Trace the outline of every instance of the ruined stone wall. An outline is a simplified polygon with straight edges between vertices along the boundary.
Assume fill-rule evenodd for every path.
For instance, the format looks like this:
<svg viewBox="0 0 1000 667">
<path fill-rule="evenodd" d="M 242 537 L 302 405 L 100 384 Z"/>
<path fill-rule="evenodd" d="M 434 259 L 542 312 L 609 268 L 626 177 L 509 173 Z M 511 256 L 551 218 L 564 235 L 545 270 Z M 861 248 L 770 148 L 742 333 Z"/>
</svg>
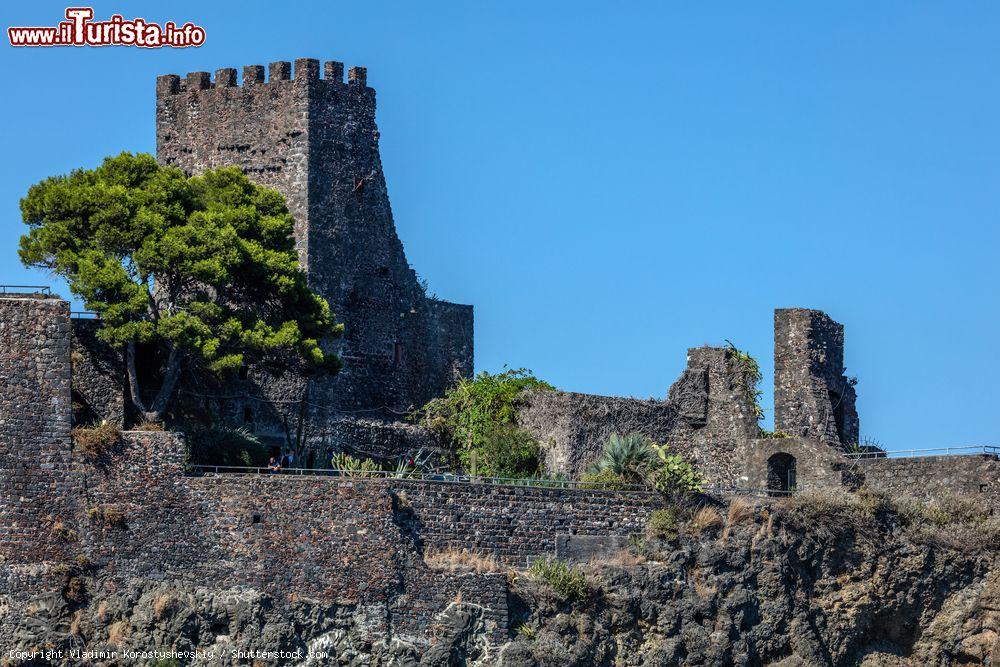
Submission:
<svg viewBox="0 0 1000 667">
<path fill-rule="evenodd" d="M 52 619 L 82 608 L 92 616 L 88 600 L 101 600 L 109 589 L 146 600 L 153 585 L 212 590 L 224 582 L 228 590 L 244 590 L 269 596 L 280 609 L 300 598 L 346 610 L 371 639 L 394 636 L 410 641 L 432 642 L 440 624 L 433 621 L 461 600 L 465 614 L 473 608 L 488 635 L 498 641 L 507 635 L 506 578 L 501 574 L 431 570 L 422 559 L 427 551 L 466 549 L 495 557 L 500 564 L 524 566 L 534 557 L 554 554 L 558 535 L 630 535 L 643 531 L 649 512 L 660 504 L 655 494 L 492 486 L 423 481 L 366 479 L 284 474 L 185 476 L 185 447 L 177 434 L 161 432 L 125 432 L 122 442 L 96 458 L 67 449 L 63 465 L 70 474 L 50 479 L 52 489 L 32 488 L 75 534 L 71 541 L 60 541 L 46 531 L 32 549 L 18 548 L 0 570 L 0 632 L 17 628 L 19 642 L 49 641 L 67 628 L 53 630 Z M 73 580 L 86 581 L 84 600 L 68 610 L 65 593 Z M 7 470 L 1 487 L 23 489 Z M 62 410 L 68 414 L 68 369 Z M 49 634 L 24 635 L 26 625 Z M 62 354 L 69 356 L 67 327 Z M 5 516 L 4 528 L 18 524 Z M 225 621 L 214 631 L 226 635 Z"/>
<path fill-rule="evenodd" d="M 775 403 L 774 410 L 775 429 L 791 435 L 815 438 L 846 447 L 859 442 L 859 421 L 856 409 L 856 395 L 853 381 L 845 376 L 844 359 L 844 328 L 821 311 L 806 309 L 775 309 L 774 320 Z"/>
<path fill-rule="evenodd" d="M 327 62 L 321 79 L 317 60 L 299 59 L 293 76 L 290 62 L 271 63 L 266 83 L 262 66 L 244 67 L 243 84 L 237 86 L 235 69 L 217 70 L 214 83 L 208 73 L 190 73 L 183 82 L 175 75 L 160 77 L 157 84 L 157 148 L 160 161 L 192 172 L 236 164 L 256 182 L 276 189 L 285 196 L 296 222 L 296 245 L 311 286 L 326 298 L 345 327 L 344 338 L 334 344 L 347 365 L 339 375 L 318 385 L 310 400 L 322 414 L 367 412 L 369 417 L 391 418 L 440 394 L 451 383 L 455 370 L 468 375 L 472 368 L 472 308 L 428 300 L 407 260 L 395 228 L 378 150 L 379 131 L 375 123 L 375 91 L 366 85 L 365 68 L 352 68 L 344 84 L 342 63 Z"/>
<path fill-rule="evenodd" d="M 859 461 L 856 467 L 865 485 L 870 488 L 888 493 L 894 496 L 908 496 L 923 500 L 931 500 L 953 495 L 966 495 L 982 497 L 1000 512 L 1000 456 L 984 454 L 898 458 L 872 458 Z"/>
<path fill-rule="evenodd" d="M 746 443 L 757 434 L 757 424 L 752 405 L 731 362 L 728 350 L 720 348 L 703 347 L 688 349 L 688 367 L 670 389 L 667 400 L 648 400 L 540 390 L 526 394 L 520 406 L 518 419 L 521 426 L 541 441 L 546 451 L 546 470 L 578 477 L 599 455 L 610 434 L 640 433 L 660 443 L 666 443 L 697 465 L 712 483 L 730 486 L 737 484 L 743 470 Z"/>
<path fill-rule="evenodd" d="M 773 438 L 752 440 L 749 445 L 746 463 L 746 474 L 739 486 L 752 489 L 780 489 L 769 477 L 780 464 L 780 460 L 774 457 L 791 456 L 794 460 L 796 482 L 793 491 L 805 492 L 856 489 L 861 483 L 853 462 L 843 455 L 842 450 L 822 441 L 802 437 L 796 438 Z"/>
<path fill-rule="evenodd" d="M 95 424 L 105 421 L 122 427 L 125 423 L 126 407 L 126 379 L 124 361 L 122 352 L 97 339 L 96 332 L 100 324 L 98 320 L 75 318 L 71 320 L 72 330 L 72 379 L 73 421 L 75 425 Z"/>
</svg>

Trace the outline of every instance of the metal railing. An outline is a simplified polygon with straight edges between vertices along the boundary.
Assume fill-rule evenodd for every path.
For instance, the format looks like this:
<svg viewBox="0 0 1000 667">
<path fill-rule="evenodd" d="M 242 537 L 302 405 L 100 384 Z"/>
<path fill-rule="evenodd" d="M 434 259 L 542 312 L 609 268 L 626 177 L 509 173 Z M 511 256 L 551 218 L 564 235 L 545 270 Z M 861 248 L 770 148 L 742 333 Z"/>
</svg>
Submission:
<svg viewBox="0 0 1000 667">
<path fill-rule="evenodd" d="M 363 471 L 328 468 L 282 468 L 275 470 L 265 467 L 229 466 L 197 464 L 190 464 L 186 467 L 188 474 L 197 476 L 231 474 L 254 475 L 280 475 L 298 477 L 326 477 L 342 479 L 346 481 L 370 480 L 423 481 L 458 484 L 474 484 L 530 488 L 559 489 L 576 489 L 654 493 L 655 489 L 651 485 L 637 484 L 603 483 L 564 479 L 486 477 L 444 472 L 400 472 L 388 470 Z M 701 489 L 705 493 L 724 495 L 747 495 L 773 497 L 792 495 L 791 491 L 774 489 L 715 485 L 706 485 Z"/>
<path fill-rule="evenodd" d="M 890 458 L 914 458 L 944 456 L 954 456 L 983 455 L 1000 456 L 1000 446 L 986 445 L 970 445 L 972 446 L 948 447 L 918 449 L 857 452 L 844 454 L 849 458 L 859 461 Z"/>
<path fill-rule="evenodd" d="M 49 286 L 39 285 L 0 285 L 0 294 L 38 294 L 51 295 L 51 289 Z"/>
<path fill-rule="evenodd" d="M 566 489 L 581 488 L 593 490 L 615 490 L 652 492 L 653 488 L 643 484 L 607 484 L 574 480 L 534 478 L 511 478 L 476 476 L 446 472 L 401 472 L 389 470 L 360 471 L 329 468 L 282 468 L 274 470 L 267 467 L 227 466 L 196 464 L 188 464 L 187 473 L 196 475 L 215 474 L 274 475 L 325 477 L 341 478 L 349 480 L 380 479 L 406 481 L 424 481 L 463 484 L 476 484 L 544 488 L 559 488 Z"/>
<path fill-rule="evenodd" d="M 70 317 L 77 319 L 99 319 L 99 314 L 93 311 L 70 311 Z"/>
</svg>

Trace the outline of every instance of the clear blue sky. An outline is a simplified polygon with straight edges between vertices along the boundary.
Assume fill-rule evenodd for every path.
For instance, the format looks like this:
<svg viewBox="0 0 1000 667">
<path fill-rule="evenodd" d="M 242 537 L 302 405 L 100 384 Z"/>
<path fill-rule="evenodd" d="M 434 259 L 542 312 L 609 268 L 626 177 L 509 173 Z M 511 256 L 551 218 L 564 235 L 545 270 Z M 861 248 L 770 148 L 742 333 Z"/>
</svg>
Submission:
<svg viewBox="0 0 1000 667">
<path fill-rule="evenodd" d="M 1000 346 L 998 198 L 1000 190 L 1000 5 L 991 2 L 681 3 L 504 2 L 118 3 L 96 5 L 97 19 L 117 12 L 154 21 L 194 21 L 208 30 L 204 47 L 186 50 L 117 48 L 14 49 L 2 46 L 4 158 L 0 167 L 0 283 L 54 281 L 21 268 L 14 252 L 22 227 L 16 202 L 32 182 L 124 150 L 154 151 L 154 76 L 312 56 L 366 66 L 379 98 L 380 143 L 397 225 L 412 264 L 440 297 L 476 305 L 476 367 L 525 366 L 568 391 L 662 397 L 685 364 L 685 348 L 730 339 L 759 358 L 765 373 L 765 406 L 771 408 L 773 307 L 821 308 L 847 326 L 847 374 L 858 375 L 862 434 L 893 448 L 1000 442 L 997 414 Z M 56 24 L 65 3 L 3 3 L 2 26 Z"/>
</svg>

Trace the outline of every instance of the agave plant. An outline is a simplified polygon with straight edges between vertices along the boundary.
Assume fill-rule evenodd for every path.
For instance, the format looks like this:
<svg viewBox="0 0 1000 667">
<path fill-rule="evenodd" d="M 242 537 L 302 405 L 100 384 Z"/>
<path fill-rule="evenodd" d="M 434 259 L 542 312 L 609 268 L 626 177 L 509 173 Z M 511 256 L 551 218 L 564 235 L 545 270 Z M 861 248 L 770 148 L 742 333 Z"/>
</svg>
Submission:
<svg viewBox="0 0 1000 667">
<path fill-rule="evenodd" d="M 605 472 L 613 474 L 628 482 L 640 482 L 645 479 L 647 473 L 657 460 L 657 456 L 653 447 L 654 443 L 648 438 L 639 434 L 622 435 L 613 433 L 606 442 L 601 456 L 589 466 L 588 472 L 592 474 Z"/>
</svg>

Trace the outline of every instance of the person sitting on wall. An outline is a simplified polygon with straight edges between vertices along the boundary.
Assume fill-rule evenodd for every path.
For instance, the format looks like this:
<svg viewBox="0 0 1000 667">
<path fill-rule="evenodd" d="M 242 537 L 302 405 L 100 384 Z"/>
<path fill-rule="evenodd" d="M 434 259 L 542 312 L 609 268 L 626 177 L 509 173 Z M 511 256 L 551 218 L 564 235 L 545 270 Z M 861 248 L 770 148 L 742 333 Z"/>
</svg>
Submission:
<svg viewBox="0 0 1000 667">
<path fill-rule="evenodd" d="M 279 462 L 272 456 L 269 461 L 268 468 L 271 473 L 279 473 L 281 470 L 281 466 Z"/>
</svg>

